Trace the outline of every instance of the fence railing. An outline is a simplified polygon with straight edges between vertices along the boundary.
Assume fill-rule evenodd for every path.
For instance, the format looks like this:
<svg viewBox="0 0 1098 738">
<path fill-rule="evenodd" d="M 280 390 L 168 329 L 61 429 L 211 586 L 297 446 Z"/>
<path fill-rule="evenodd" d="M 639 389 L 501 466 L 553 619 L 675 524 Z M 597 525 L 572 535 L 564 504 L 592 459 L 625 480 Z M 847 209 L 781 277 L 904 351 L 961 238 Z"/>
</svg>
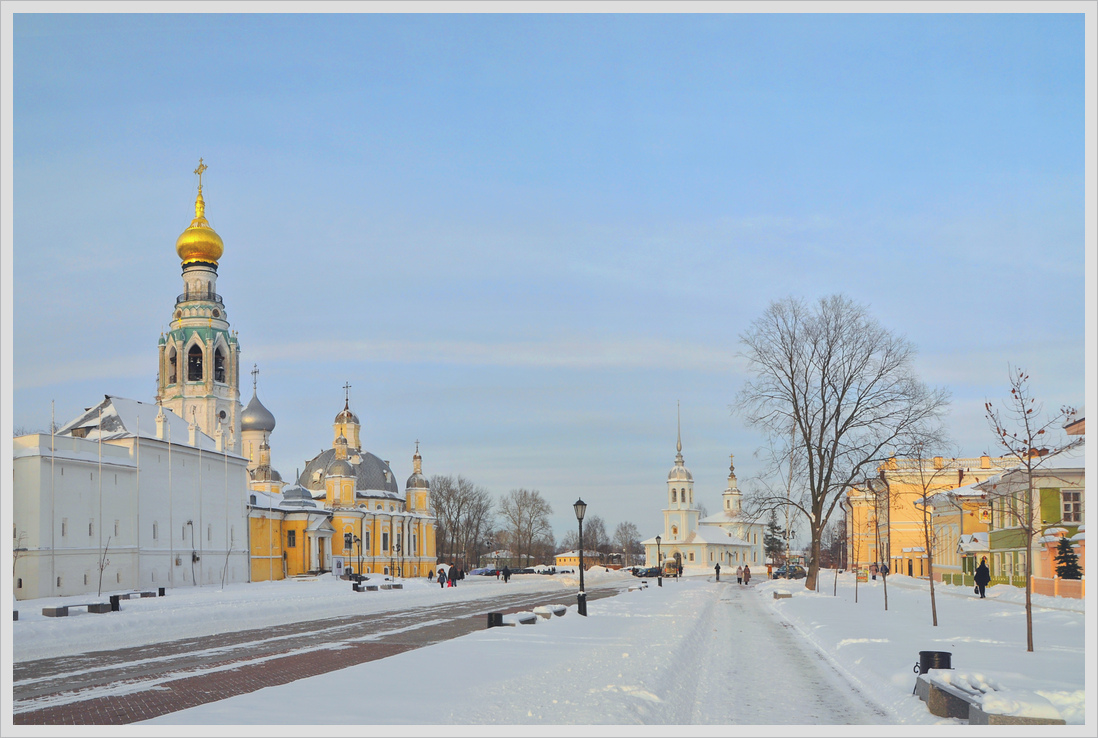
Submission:
<svg viewBox="0 0 1098 738">
<path fill-rule="evenodd" d="M 1085 593 L 1085 580 L 1070 580 L 1058 578 L 1052 578 L 1032 577 L 1032 590 L 1035 594 L 1082 599 Z M 1025 576 L 992 576 L 988 586 L 1002 585 L 1013 586 L 1019 588 L 1025 588 Z M 975 583 L 972 574 L 943 574 L 942 579 L 943 583 L 968 587 L 973 587 Z"/>
<path fill-rule="evenodd" d="M 214 292 L 209 290 L 199 290 L 197 291 L 188 291 L 178 296 L 176 302 L 179 303 L 190 301 L 207 301 L 216 303 L 223 306 L 223 301 L 221 296 Z"/>
</svg>

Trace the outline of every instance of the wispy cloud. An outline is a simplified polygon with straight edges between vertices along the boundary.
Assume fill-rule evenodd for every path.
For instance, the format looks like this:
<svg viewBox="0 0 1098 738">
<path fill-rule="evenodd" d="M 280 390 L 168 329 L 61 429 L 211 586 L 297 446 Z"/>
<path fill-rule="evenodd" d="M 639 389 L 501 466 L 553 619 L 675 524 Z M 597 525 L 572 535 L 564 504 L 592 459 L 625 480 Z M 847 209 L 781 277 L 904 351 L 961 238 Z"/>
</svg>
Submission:
<svg viewBox="0 0 1098 738">
<path fill-rule="evenodd" d="M 538 341 L 498 342 L 455 341 L 357 340 L 322 339 L 311 341 L 259 345 L 250 350 L 256 358 L 264 360 L 309 360 L 317 356 L 333 356 L 356 361 L 511 367 L 536 367 L 570 369 L 679 368 L 686 366 L 702 371 L 741 371 L 744 364 L 734 351 L 702 345 L 653 339 L 615 340 L 602 341 L 582 338 Z"/>
</svg>

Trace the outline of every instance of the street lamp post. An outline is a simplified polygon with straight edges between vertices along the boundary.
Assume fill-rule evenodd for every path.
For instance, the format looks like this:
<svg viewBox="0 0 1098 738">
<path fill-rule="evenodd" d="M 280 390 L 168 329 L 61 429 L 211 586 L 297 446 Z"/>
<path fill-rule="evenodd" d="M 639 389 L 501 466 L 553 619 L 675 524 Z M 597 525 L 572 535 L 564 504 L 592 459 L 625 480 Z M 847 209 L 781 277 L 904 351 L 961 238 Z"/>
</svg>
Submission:
<svg viewBox="0 0 1098 738">
<path fill-rule="evenodd" d="M 662 560 L 660 544 L 661 544 L 661 536 L 657 535 L 655 538 L 657 545 L 657 572 L 658 586 L 662 587 Z"/>
<path fill-rule="evenodd" d="M 575 512 L 579 525 L 579 575 L 578 614 L 585 616 L 587 615 L 586 602 L 586 596 L 584 584 L 583 549 L 582 522 L 586 509 L 586 504 L 579 498 L 574 505 Z"/>
</svg>

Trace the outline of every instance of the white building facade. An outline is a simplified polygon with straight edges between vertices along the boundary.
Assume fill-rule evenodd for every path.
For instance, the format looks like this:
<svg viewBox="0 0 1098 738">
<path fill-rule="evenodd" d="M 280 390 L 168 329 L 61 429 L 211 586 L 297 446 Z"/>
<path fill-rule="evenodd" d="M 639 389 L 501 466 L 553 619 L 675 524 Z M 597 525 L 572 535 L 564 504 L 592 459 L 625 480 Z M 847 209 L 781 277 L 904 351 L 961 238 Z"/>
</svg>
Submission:
<svg viewBox="0 0 1098 738">
<path fill-rule="evenodd" d="M 244 493 L 247 485 L 246 459 L 219 448 L 217 443 L 173 413 L 155 405 L 107 396 L 102 403 L 53 434 L 33 434 L 14 439 L 14 534 L 16 541 L 14 594 L 19 599 L 248 581 L 248 527 Z"/>
<path fill-rule="evenodd" d="M 694 498 L 694 482 L 691 474 L 684 464 L 680 431 L 677 443 L 677 457 L 667 479 L 667 506 L 663 509 L 664 529 L 660 535 L 645 540 L 646 566 L 661 566 L 671 572 L 680 568 L 684 574 L 712 573 L 718 563 L 727 574 L 733 574 L 736 567 L 748 565 L 756 572 L 765 572 L 764 535 L 765 525 L 742 518 L 742 499 L 732 465 L 728 479 L 728 486 L 722 496 L 722 511 L 701 519 Z"/>
</svg>

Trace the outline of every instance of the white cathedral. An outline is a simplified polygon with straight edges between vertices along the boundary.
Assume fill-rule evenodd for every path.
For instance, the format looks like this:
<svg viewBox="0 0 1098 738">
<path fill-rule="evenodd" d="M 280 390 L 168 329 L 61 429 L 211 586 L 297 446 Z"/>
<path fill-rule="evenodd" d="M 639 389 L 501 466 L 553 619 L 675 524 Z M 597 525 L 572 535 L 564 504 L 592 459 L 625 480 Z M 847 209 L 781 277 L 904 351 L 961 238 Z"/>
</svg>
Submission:
<svg viewBox="0 0 1098 738">
<path fill-rule="evenodd" d="M 700 509 L 695 505 L 693 477 L 684 464 L 680 429 L 678 433 L 676 460 L 667 477 L 667 507 L 663 508 L 664 526 L 663 533 L 643 541 L 646 554 L 646 567 L 663 566 L 668 572 L 681 567 L 684 575 L 710 573 L 718 563 L 728 576 L 739 566 L 748 565 L 756 576 L 765 568 L 764 537 L 765 525 L 742 517 L 742 495 L 738 488 L 733 464 L 731 464 L 727 487 L 723 493 L 721 511 L 700 519 Z"/>
</svg>

